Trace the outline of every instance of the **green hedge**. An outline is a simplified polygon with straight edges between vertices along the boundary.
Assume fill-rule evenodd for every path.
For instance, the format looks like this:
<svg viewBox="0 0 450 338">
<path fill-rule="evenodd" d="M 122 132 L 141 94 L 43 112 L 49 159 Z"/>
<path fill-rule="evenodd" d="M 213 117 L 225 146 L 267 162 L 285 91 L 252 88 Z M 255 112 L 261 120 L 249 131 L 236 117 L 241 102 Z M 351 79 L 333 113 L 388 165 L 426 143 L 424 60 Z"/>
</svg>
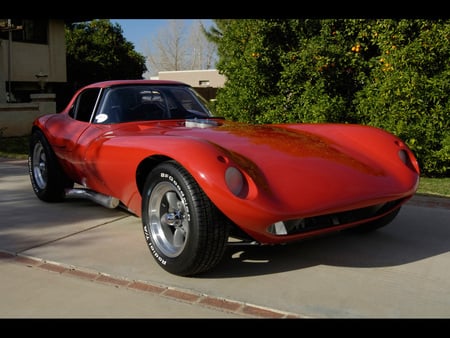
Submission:
<svg viewBox="0 0 450 338">
<path fill-rule="evenodd" d="M 272 20 L 240 19 L 236 20 L 215 20 L 216 27 L 209 31 L 209 37 L 217 44 L 219 57 L 217 69 L 227 77 L 226 85 L 217 92 L 216 114 L 236 120 L 257 123 L 300 122 L 324 122 L 357 123 L 372 125 L 388 130 L 403 139 L 415 153 L 420 164 L 423 175 L 431 177 L 450 177 L 450 20 L 431 20 L 401 19 L 364 20 L 344 19 Z"/>
</svg>

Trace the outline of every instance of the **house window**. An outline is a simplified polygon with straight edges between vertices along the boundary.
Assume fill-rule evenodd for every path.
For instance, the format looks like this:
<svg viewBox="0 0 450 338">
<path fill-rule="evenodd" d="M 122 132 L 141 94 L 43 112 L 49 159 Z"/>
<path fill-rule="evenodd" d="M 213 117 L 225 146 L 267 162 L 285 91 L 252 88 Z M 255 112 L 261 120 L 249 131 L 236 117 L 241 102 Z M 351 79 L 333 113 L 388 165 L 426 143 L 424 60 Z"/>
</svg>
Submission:
<svg viewBox="0 0 450 338">
<path fill-rule="evenodd" d="M 199 82 L 199 86 L 201 87 L 205 87 L 210 86 L 210 81 L 208 80 L 200 80 Z"/>
<path fill-rule="evenodd" d="M 7 19 L 0 19 L 0 39 L 9 40 L 9 31 L 13 32 L 12 33 L 12 41 L 33 43 L 40 44 L 48 44 L 48 20 L 16 19 L 11 19 L 9 26 Z"/>
</svg>

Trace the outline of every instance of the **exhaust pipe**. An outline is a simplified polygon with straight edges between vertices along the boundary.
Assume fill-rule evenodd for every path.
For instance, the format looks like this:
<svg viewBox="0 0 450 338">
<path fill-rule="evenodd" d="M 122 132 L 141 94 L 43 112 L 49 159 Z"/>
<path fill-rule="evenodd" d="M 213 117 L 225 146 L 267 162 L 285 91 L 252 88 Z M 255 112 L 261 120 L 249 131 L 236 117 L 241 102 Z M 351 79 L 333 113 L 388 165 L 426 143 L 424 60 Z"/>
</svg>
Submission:
<svg viewBox="0 0 450 338">
<path fill-rule="evenodd" d="M 88 199 L 101 205 L 107 208 L 113 209 L 117 207 L 120 202 L 118 199 L 111 196 L 104 195 L 89 189 L 79 188 L 75 188 L 71 189 L 66 189 L 65 194 L 65 198 L 81 198 Z"/>
</svg>

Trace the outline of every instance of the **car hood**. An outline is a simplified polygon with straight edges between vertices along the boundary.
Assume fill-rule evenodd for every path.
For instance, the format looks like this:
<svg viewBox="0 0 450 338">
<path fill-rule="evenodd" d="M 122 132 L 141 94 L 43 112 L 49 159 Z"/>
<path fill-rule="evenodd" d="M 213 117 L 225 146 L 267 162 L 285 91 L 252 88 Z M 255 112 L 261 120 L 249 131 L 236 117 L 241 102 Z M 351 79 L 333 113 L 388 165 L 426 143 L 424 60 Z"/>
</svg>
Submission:
<svg viewBox="0 0 450 338">
<path fill-rule="evenodd" d="M 310 210 L 312 214 L 331 209 L 339 210 L 345 205 L 355 207 L 353 202 L 360 201 L 361 207 L 384 200 L 388 197 L 392 199 L 401 198 L 412 195 L 417 188 L 418 176 L 412 165 L 408 166 L 400 160 L 398 153 L 402 149 L 408 154 L 410 162 L 415 162 L 415 158 L 405 144 L 393 135 L 377 128 L 359 125 L 335 124 L 295 124 L 273 125 L 253 125 L 224 121 L 217 125 L 189 123 L 183 128 L 170 129 L 165 135 L 180 136 L 206 141 L 218 148 L 251 176 L 257 186 L 288 209 L 297 209 L 300 203 L 305 210 Z"/>
</svg>

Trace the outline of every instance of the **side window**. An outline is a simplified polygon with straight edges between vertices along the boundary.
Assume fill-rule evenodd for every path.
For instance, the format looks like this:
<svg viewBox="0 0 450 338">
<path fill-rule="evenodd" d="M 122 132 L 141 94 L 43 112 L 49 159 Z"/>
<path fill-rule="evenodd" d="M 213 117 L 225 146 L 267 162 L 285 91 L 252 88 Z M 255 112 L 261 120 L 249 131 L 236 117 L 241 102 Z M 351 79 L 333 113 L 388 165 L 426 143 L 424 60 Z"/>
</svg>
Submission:
<svg viewBox="0 0 450 338">
<path fill-rule="evenodd" d="M 99 94 L 100 88 L 91 88 L 93 89 L 88 89 L 82 92 L 78 97 L 75 103 L 74 110 L 74 119 L 85 122 L 89 122 L 93 113 L 95 110 Z"/>
</svg>

